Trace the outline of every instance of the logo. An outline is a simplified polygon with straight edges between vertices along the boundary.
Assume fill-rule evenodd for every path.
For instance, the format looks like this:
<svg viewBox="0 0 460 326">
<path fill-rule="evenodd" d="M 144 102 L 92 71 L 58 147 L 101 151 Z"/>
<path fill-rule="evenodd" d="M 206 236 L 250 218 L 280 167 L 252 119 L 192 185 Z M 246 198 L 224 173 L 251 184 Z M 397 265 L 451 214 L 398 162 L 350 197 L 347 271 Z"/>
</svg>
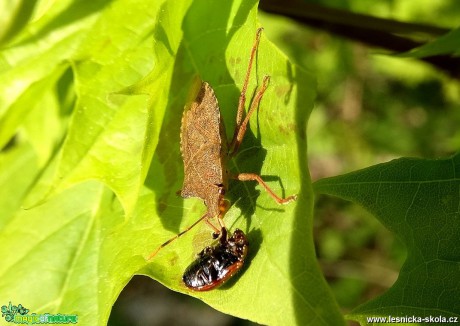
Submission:
<svg viewBox="0 0 460 326">
<path fill-rule="evenodd" d="M 17 306 L 9 302 L 9 306 L 3 305 L 1 308 L 2 315 L 5 319 L 5 321 L 10 322 L 16 324 L 67 324 L 71 323 L 74 324 L 78 322 L 78 315 L 52 314 L 47 313 L 43 314 L 39 314 L 33 313 L 29 315 L 29 309 L 23 307 L 21 303 Z"/>
<path fill-rule="evenodd" d="M 13 321 L 16 314 L 22 315 L 26 315 L 29 311 L 29 309 L 27 309 L 20 304 L 17 306 L 13 306 L 10 302 L 8 307 L 4 305 L 4 306 L 1 307 L 2 317 L 4 317 L 7 322 L 11 322 Z"/>
</svg>

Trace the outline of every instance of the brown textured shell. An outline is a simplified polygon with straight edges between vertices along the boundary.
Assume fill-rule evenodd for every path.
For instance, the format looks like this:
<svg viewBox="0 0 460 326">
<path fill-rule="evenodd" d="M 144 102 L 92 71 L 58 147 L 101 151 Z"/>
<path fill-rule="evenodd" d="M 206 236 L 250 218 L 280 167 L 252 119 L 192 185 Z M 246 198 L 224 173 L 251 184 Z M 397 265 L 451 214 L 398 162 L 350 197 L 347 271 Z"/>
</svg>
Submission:
<svg viewBox="0 0 460 326">
<path fill-rule="evenodd" d="M 184 164 L 184 180 L 181 192 L 181 196 L 185 198 L 192 197 L 197 197 L 203 200 L 208 209 L 208 218 L 218 217 L 219 213 L 219 203 L 223 196 L 221 189 L 226 189 L 228 182 L 228 173 L 225 169 L 227 156 L 227 141 L 224 124 L 221 118 L 218 102 L 214 92 L 210 85 L 206 82 L 202 82 L 198 92 L 192 90 L 196 95 L 191 103 L 186 105 L 182 119 L 181 128 L 181 145 L 180 147 Z"/>
</svg>

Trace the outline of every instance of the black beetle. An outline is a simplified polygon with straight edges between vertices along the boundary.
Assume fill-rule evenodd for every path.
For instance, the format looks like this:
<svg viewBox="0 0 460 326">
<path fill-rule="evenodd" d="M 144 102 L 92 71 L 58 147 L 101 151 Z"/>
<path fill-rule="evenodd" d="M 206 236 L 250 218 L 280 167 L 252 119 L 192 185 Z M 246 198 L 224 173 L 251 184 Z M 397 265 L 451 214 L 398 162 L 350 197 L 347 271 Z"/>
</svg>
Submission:
<svg viewBox="0 0 460 326">
<path fill-rule="evenodd" d="M 248 242 L 246 236 L 243 231 L 236 229 L 231 237 L 227 239 L 227 230 L 222 228 L 220 239 L 218 244 L 214 246 L 209 246 L 203 249 L 198 255 L 197 259 L 190 264 L 185 271 L 182 278 L 185 285 L 190 289 L 196 291 L 207 291 L 215 288 L 221 285 L 241 269 L 248 252 Z"/>
</svg>

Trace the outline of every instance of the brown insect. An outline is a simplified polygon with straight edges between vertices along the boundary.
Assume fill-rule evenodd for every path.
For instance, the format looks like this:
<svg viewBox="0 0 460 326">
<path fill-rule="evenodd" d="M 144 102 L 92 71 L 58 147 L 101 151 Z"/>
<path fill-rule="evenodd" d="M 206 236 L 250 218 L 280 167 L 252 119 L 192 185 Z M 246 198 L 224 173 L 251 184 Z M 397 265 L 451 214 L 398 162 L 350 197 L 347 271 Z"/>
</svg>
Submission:
<svg viewBox="0 0 460 326">
<path fill-rule="evenodd" d="M 228 142 L 217 99 L 211 86 L 206 82 L 202 82 L 199 90 L 193 93 L 197 95 L 192 102 L 186 105 L 181 124 L 181 149 L 184 165 L 184 180 L 182 189 L 180 193 L 183 198 L 197 197 L 202 199 L 207 208 L 206 213 L 189 227 L 161 245 L 157 250 L 150 255 L 148 259 L 152 259 L 161 249 L 188 231 L 203 220 L 214 230 L 214 238 L 218 237 L 222 229 L 226 229 L 223 221 L 223 217 L 228 209 L 228 204 L 224 197 L 228 187 L 228 182 L 230 178 L 242 181 L 257 181 L 278 204 L 286 204 L 296 199 L 296 194 L 283 199 L 277 196 L 258 174 L 249 173 L 231 174 L 227 168 L 227 161 L 236 154 L 245 134 L 250 117 L 257 108 L 269 83 L 270 77 L 265 75 L 262 85 L 257 91 L 245 118 L 243 119 L 248 82 L 263 28 L 259 28 L 250 54 L 249 62 L 238 105 L 235 128 L 232 140 Z M 219 227 L 215 226 L 210 220 L 217 219 Z"/>
</svg>

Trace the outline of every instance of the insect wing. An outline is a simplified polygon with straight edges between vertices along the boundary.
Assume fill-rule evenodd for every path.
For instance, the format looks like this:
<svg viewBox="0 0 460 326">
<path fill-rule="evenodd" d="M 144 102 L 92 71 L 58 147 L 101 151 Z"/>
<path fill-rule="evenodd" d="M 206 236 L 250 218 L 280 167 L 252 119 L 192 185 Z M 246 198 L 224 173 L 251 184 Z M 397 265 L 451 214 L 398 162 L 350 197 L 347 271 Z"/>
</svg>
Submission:
<svg viewBox="0 0 460 326">
<path fill-rule="evenodd" d="M 197 197 L 205 199 L 209 192 L 208 186 L 223 184 L 222 157 L 222 144 L 227 141 L 222 139 L 222 125 L 220 111 L 216 97 L 213 90 L 208 83 L 202 82 L 195 98 L 185 109 L 182 120 L 181 129 L 181 151 L 184 163 L 184 181 L 181 193 L 182 197 Z"/>
</svg>

